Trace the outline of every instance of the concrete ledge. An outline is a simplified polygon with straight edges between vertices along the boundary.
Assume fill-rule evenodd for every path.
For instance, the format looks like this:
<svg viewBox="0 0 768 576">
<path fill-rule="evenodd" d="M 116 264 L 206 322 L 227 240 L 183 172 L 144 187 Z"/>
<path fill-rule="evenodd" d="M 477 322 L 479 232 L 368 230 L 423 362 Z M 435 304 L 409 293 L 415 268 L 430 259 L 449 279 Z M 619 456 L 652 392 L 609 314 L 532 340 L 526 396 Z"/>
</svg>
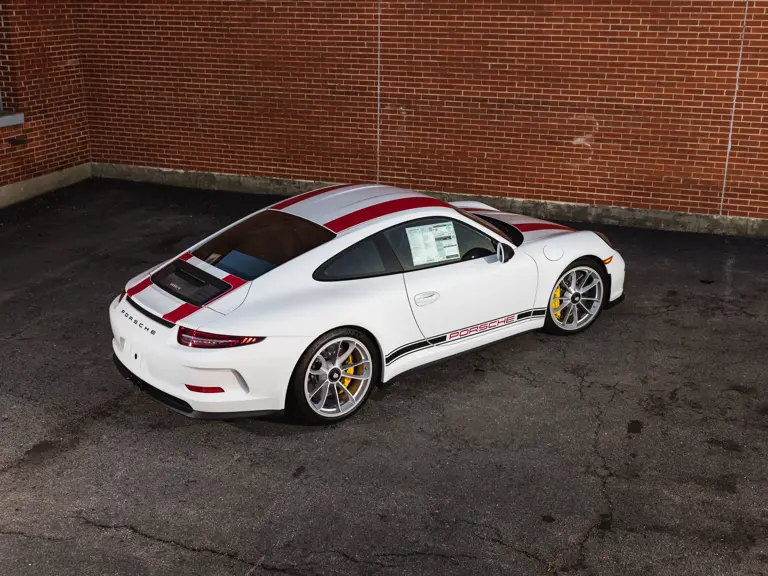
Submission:
<svg viewBox="0 0 768 576">
<path fill-rule="evenodd" d="M 5 185 L 0 187 L 0 208 L 22 201 L 59 188 L 71 185 L 91 177 L 91 163 L 86 163 L 23 181 Z"/>
<path fill-rule="evenodd" d="M 545 219 L 618 225 L 666 230 L 739 236 L 768 237 L 768 219 L 723 216 L 559 202 L 473 195 L 462 195 L 430 192 L 434 196 L 447 200 L 479 200 L 503 210 L 521 213 Z M 92 162 L 23 182 L 0 187 L 0 207 L 91 177 L 116 179 L 202 189 L 290 196 L 329 184 L 324 182 L 157 168 Z"/>
<path fill-rule="evenodd" d="M 326 183 L 320 182 L 218 173 L 180 170 L 105 163 L 92 163 L 93 169 L 93 177 L 116 179 L 192 188 L 203 189 L 291 196 L 323 186 Z"/>
<path fill-rule="evenodd" d="M 544 219 L 607 224 L 654 229 L 738 236 L 768 237 L 768 219 L 710 215 L 690 213 L 583 204 L 472 195 L 461 195 L 433 193 L 437 197 L 450 201 L 465 200 L 478 200 L 505 211 L 520 213 Z"/>
<path fill-rule="evenodd" d="M 24 123 L 24 114 L 22 113 L 4 114 L 0 113 L 0 127 L 6 127 L 11 126 L 20 125 Z"/>
<path fill-rule="evenodd" d="M 545 219 L 600 223 L 656 229 L 740 236 L 768 237 L 768 220 L 750 218 L 721 216 L 570 203 L 472 195 L 459 195 L 436 192 L 428 192 L 433 195 L 448 200 L 480 200 L 500 209 L 521 213 Z M 204 172 L 176 170 L 125 165 L 93 163 L 93 176 L 213 190 L 272 194 L 289 196 L 329 184 L 324 182 L 273 178 Z"/>
</svg>

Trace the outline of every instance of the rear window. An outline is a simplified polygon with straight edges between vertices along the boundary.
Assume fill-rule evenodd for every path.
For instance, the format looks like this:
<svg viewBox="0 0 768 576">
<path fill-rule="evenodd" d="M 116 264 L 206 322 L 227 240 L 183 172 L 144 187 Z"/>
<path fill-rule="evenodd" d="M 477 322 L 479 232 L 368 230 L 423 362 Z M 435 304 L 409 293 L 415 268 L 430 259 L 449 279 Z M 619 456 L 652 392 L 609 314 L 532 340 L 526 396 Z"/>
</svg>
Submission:
<svg viewBox="0 0 768 576">
<path fill-rule="evenodd" d="M 288 213 L 272 210 L 268 210 L 256 214 L 217 236 L 194 251 L 193 255 L 218 268 L 245 280 L 253 280 L 274 268 L 334 238 L 335 234 L 324 227 Z"/>
</svg>

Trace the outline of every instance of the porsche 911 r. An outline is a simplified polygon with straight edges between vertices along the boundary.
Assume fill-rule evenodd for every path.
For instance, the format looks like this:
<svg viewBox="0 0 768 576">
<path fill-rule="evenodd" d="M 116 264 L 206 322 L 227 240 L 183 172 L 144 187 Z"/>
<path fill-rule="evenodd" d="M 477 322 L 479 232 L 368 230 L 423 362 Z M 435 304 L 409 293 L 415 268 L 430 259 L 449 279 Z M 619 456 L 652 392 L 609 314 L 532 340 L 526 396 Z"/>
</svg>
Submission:
<svg viewBox="0 0 768 576">
<path fill-rule="evenodd" d="M 289 198 L 243 218 L 169 260 L 132 279 L 110 305 L 114 358 L 121 372 L 170 408 L 192 417 L 225 418 L 270 413 L 291 407 L 307 421 L 318 423 L 338 421 L 360 409 L 374 386 L 416 367 L 531 330 L 543 329 L 556 334 L 577 334 L 591 325 L 603 310 L 623 298 L 625 262 L 603 235 L 501 211 L 479 202 L 444 202 L 423 194 L 381 185 L 331 186 Z"/>
</svg>

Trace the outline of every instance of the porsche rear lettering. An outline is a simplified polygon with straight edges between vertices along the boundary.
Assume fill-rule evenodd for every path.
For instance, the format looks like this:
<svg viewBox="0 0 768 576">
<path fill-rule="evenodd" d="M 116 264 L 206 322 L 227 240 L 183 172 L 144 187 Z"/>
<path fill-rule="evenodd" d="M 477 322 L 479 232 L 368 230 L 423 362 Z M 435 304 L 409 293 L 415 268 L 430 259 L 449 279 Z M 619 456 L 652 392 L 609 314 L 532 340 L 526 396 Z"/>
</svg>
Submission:
<svg viewBox="0 0 768 576">
<path fill-rule="evenodd" d="M 151 335 L 155 335 L 156 331 L 148 326 L 144 325 L 144 323 L 135 318 L 129 313 L 124 310 L 126 309 L 121 309 L 121 313 L 132 323 L 145 331 L 150 333 Z"/>
<path fill-rule="evenodd" d="M 464 329 L 452 332 L 449 334 L 447 340 L 450 341 L 487 331 L 515 322 L 517 316 L 513 314 L 513 315 L 472 326 Z"/>
</svg>

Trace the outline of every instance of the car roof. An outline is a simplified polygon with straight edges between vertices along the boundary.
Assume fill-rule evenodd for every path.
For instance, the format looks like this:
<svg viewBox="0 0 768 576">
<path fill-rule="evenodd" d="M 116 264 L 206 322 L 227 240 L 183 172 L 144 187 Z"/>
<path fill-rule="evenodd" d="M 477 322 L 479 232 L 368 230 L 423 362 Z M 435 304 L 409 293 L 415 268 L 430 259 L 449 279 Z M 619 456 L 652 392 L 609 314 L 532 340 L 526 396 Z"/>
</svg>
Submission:
<svg viewBox="0 0 768 576">
<path fill-rule="evenodd" d="M 324 226 L 337 234 L 379 218 L 390 216 L 409 210 L 421 208 L 437 207 L 454 209 L 449 204 L 421 193 L 395 187 L 373 184 L 365 185 L 344 185 L 332 186 L 315 190 L 289 198 L 270 207 L 274 210 L 280 210 L 303 218 Z"/>
</svg>

